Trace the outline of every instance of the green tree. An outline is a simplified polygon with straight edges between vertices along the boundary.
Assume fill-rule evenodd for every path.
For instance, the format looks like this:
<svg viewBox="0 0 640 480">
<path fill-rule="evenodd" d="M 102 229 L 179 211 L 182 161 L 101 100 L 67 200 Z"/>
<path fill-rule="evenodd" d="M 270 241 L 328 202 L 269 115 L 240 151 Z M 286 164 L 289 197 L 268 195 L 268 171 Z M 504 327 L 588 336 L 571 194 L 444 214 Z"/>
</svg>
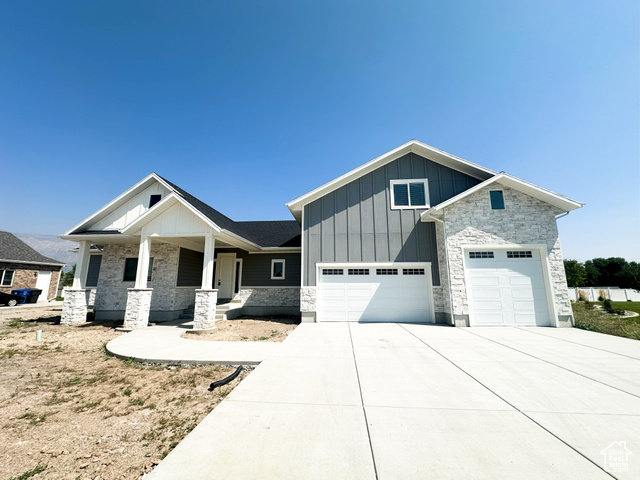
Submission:
<svg viewBox="0 0 640 480">
<path fill-rule="evenodd" d="M 584 287 L 586 283 L 587 274 L 585 268 L 582 264 L 575 260 L 564 260 L 564 265 L 567 281 L 568 287 Z"/>
<path fill-rule="evenodd" d="M 62 286 L 65 287 L 72 286 L 74 277 L 75 275 L 76 265 L 74 264 L 72 268 L 69 272 L 63 272 L 62 275 Z"/>
<path fill-rule="evenodd" d="M 599 282 L 601 274 L 598 268 L 594 264 L 592 260 L 587 260 L 584 264 L 585 271 L 586 275 L 586 284 L 583 286 L 591 287 L 596 286 L 600 286 Z"/>
</svg>

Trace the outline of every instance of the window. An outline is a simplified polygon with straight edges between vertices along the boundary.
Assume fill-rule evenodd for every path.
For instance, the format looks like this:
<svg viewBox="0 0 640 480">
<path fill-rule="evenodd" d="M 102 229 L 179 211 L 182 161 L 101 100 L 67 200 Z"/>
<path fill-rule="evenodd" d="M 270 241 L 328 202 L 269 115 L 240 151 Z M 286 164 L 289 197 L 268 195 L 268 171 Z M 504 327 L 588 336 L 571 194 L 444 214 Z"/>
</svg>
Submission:
<svg viewBox="0 0 640 480">
<path fill-rule="evenodd" d="M 325 275 L 343 275 L 343 269 L 322 269 L 322 274 Z"/>
<path fill-rule="evenodd" d="M 490 251 L 486 251 L 488 252 L 469 252 L 469 258 L 472 259 L 485 259 L 490 258 L 490 259 L 494 258 L 494 252 Z"/>
<path fill-rule="evenodd" d="M 0 270 L 0 286 L 12 286 L 14 274 L 14 270 Z"/>
<path fill-rule="evenodd" d="M 403 275 L 425 275 L 425 269 L 416 268 L 414 269 L 403 269 Z"/>
<path fill-rule="evenodd" d="M 348 275 L 369 275 L 369 269 L 348 269 Z"/>
<path fill-rule="evenodd" d="M 507 251 L 507 258 L 532 258 L 532 251 Z"/>
<path fill-rule="evenodd" d="M 137 268 L 138 262 L 138 258 L 125 258 L 125 269 L 124 274 L 123 281 L 135 281 L 136 279 Z M 150 257 L 149 262 L 147 281 L 151 281 L 152 277 L 153 257 Z"/>
<path fill-rule="evenodd" d="M 157 194 L 152 194 L 154 195 L 150 195 L 149 204 L 149 208 L 153 207 L 156 204 L 161 200 L 162 196 L 163 195 Z"/>
<path fill-rule="evenodd" d="M 418 179 L 414 180 L 391 180 L 391 208 L 394 209 L 428 208 L 428 194 L 427 179 Z"/>
<path fill-rule="evenodd" d="M 285 279 L 285 259 L 273 259 L 271 263 L 271 279 Z"/>
<path fill-rule="evenodd" d="M 500 210 L 505 209 L 505 205 L 504 200 L 503 191 L 499 190 L 490 190 L 490 196 L 491 208 L 494 210 Z"/>
<path fill-rule="evenodd" d="M 398 275 L 398 269 L 386 269 L 382 268 L 380 269 L 376 269 L 376 275 Z"/>
</svg>

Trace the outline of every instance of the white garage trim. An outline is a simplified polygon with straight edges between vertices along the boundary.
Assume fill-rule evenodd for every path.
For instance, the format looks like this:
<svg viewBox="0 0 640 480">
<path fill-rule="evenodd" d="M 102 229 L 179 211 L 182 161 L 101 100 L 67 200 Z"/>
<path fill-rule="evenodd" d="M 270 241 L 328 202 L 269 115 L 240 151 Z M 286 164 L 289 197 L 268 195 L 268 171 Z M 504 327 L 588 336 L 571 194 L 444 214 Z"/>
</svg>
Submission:
<svg viewBox="0 0 640 480">
<path fill-rule="evenodd" d="M 382 262 L 360 263 L 350 262 L 324 262 L 315 264 L 316 270 L 316 288 L 321 289 L 321 269 L 350 269 L 367 268 L 371 269 L 388 268 L 403 269 L 418 268 L 425 269 L 425 274 L 427 285 L 427 292 L 425 292 L 427 296 L 429 313 L 431 323 L 435 323 L 435 314 L 433 293 L 432 266 L 432 262 Z M 321 316 L 321 305 L 318 304 L 316 313 L 317 317 L 317 321 L 322 321 Z M 318 292 L 318 299 L 322 294 Z"/>
<path fill-rule="evenodd" d="M 548 259 L 547 244 L 486 244 L 484 245 L 462 245 L 461 247 L 465 280 L 465 290 L 468 301 L 469 294 L 470 282 L 468 273 L 469 271 L 467 264 L 467 254 L 469 251 L 500 250 L 536 250 L 539 252 L 544 283 L 547 301 L 548 312 L 550 320 L 550 326 L 559 327 L 558 320 L 557 311 L 554 299 L 555 297 L 551 277 Z M 471 325 L 474 312 L 470 301 L 469 304 L 469 324 Z"/>
</svg>

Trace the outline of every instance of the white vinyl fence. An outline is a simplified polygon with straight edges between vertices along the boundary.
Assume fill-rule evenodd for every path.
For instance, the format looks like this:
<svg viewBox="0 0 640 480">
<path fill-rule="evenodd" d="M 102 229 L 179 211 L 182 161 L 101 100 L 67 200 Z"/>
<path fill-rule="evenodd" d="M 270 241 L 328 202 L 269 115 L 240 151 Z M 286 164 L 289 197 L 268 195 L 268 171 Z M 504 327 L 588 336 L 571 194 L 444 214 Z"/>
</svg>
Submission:
<svg viewBox="0 0 640 480">
<path fill-rule="evenodd" d="M 599 291 L 603 290 L 611 301 L 640 301 L 640 291 L 632 289 L 622 289 L 615 287 L 580 287 L 576 288 L 568 288 L 569 296 L 572 301 L 576 301 L 578 298 L 578 290 L 585 292 L 589 301 L 597 301 L 600 295 Z"/>
</svg>

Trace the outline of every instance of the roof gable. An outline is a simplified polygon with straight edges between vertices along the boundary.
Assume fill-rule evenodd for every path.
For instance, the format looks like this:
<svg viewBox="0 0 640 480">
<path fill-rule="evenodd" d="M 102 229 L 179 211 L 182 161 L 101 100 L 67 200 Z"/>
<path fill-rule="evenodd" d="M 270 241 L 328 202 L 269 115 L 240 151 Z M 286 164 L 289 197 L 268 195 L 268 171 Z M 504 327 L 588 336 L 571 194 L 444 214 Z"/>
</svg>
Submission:
<svg viewBox="0 0 640 480">
<path fill-rule="evenodd" d="M 496 172 L 464 160 L 425 144 L 416 140 L 413 140 L 353 170 L 318 188 L 288 203 L 287 206 L 297 220 L 301 222 L 303 206 L 369 173 L 410 153 L 414 153 L 427 159 L 463 173 L 482 181 L 492 177 Z"/>
<path fill-rule="evenodd" d="M 0 231 L 0 261 L 21 262 L 25 263 L 55 265 L 63 266 L 64 262 L 49 258 L 41 254 L 9 232 Z"/>
</svg>

